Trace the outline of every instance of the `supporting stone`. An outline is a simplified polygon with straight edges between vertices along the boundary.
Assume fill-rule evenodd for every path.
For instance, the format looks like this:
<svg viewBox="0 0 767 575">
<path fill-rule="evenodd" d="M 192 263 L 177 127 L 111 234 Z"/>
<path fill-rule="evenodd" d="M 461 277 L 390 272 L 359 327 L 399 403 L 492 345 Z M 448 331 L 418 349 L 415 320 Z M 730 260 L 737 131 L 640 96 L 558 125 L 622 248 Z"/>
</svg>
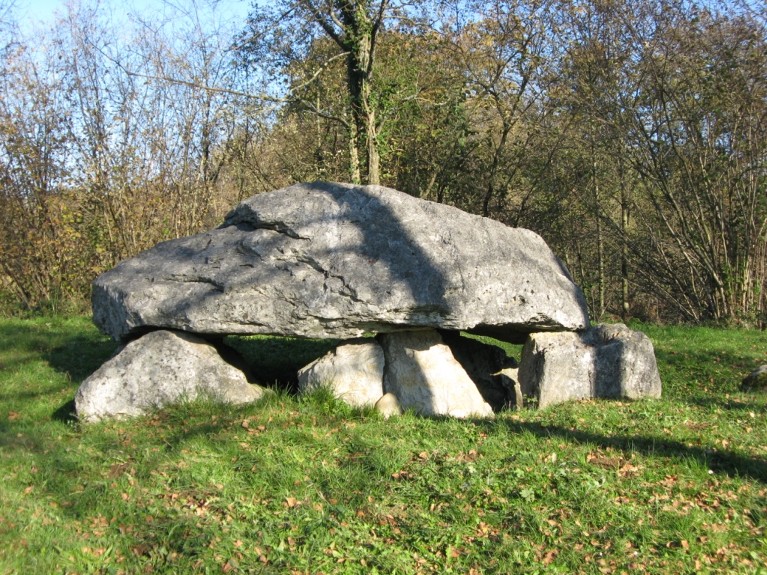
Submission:
<svg viewBox="0 0 767 575">
<path fill-rule="evenodd" d="M 162 330 L 149 333 L 127 344 L 82 383 L 75 397 L 76 412 L 82 421 L 95 421 L 105 418 L 139 416 L 169 405 L 202 397 L 225 403 L 236 404 L 253 402 L 261 398 L 265 390 L 259 386 L 248 383 L 244 373 L 222 359 L 215 347 L 201 338 L 185 333 Z"/>
<path fill-rule="evenodd" d="M 461 418 L 476 417 L 490 417 L 494 414 L 491 406 L 484 401 L 475 384 L 452 354 L 449 347 L 443 343 L 439 333 L 433 330 L 422 330 L 379 335 L 387 363 L 384 378 L 384 391 L 395 395 L 403 409 L 412 409 L 424 415 L 434 416 L 443 415 Z"/>
<path fill-rule="evenodd" d="M 566 401 L 596 398 L 623 398 L 632 399 L 661 397 L 661 385 L 652 344 L 643 333 L 631 330 L 622 324 L 596 326 L 581 333 L 539 333 L 531 334 L 524 347 L 519 370 L 519 377 L 523 394 L 534 397 L 540 408 Z"/>
<path fill-rule="evenodd" d="M 328 387 L 335 396 L 350 405 L 356 407 L 374 406 L 383 394 L 384 354 L 380 345 L 373 339 L 357 339 L 346 342 L 298 371 L 299 391 L 306 392 L 321 387 Z"/>
<path fill-rule="evenodd" d="M 444 342 L 475 384 L 483 398 L 497 412 L 510 407 L 522 407 L 521 399 L 514 386 L 519 387 L 516 381 L 516 369 L 518 365 L 515 359 L 507 356 L 505 351 L 501 348 L 470 337 L 466 337 L 455 331 L 440 330 L 439 332 Z"/>
</svg>

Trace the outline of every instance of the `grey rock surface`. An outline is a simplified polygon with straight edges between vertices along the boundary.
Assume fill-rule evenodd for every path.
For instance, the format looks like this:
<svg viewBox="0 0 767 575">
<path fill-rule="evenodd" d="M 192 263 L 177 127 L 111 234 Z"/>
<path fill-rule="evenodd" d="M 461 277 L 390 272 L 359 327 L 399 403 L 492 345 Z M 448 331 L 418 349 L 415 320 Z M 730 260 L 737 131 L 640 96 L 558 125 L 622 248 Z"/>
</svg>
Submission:
<svg viewBox="0 0 767 575">
<path fill-rule="evenodd" d="M 536 399 L 540 408 L 566 401 L 596 398 L 623 398 L 632 399 L 661 397 L 661 382 L 651 341 L 641 332 L 634 331 L 621 324 L 595 326 L 581 333 L 538 333 L 530 335 L 523 350 L 518 375 L 523 393 Z"/>
<path fill-rule="evenodd" d="M 402 409 L 412 409 L 421 414 L 430 416 L 445 415 L 459 418 L 478 417 L 493 417 L 493 409 L 485 402 L 477 387 L 435 330 L 422 330 L 384 334 L 379 337 L 385 356 L 384 391 L 395 395 Z"/>
<path fill-rule="evenodd" d="M 308 392 L 321 387 L 328 387 L 337 398 L 354 407 L 374 406 L 383 394 L 384 357 L 383 348 L 373 339 L 358 339 L 348 341 L 298 371 L 299 392 Z"/>
<path fill-rule="evenodd" d="M 524 406 L 524 397 L 522 391 L 521 384 L 519 380 L 519 367 L 509 367 L 503 369 L 498 372 L 498 376 L 506 392 L 507 401 L 504 407 L 509 407 L 520 411 Z"/>
<path fill-rule="evenodd" d="M 127 344 L 82 383 L 76 394 L 75 404 L 78 417 L 84 421 L 95 421 L 106 418 L 120 418 L 138 416 L 169 405 L 201 397 L 224 403 L 236 404 L 252 402 L 261 398 L 265 390 L 259 386 L 248 383 L 244 373 L 223 360 L 214 346 L 202 339 L 189 334 L 160 330 L 145 335 Z"/>
<path fill-rule="evenodd" d="M 99 276 L 94 282 L 92 303 L 95 324 L 117 340 L 150 328 L 169 328 L 205 334 L 263 334 L 346 339 L 362 335 L 428 327 L 470 331 L 520 343 L 530 332 L 579 330 L 589 325 L 584 297 L 563 265 L 537 234 L 379 186 L 318 183 L 297 185 L 252 197 L 231 212 L 220 229 L 160 244 Z"/>
</svg>

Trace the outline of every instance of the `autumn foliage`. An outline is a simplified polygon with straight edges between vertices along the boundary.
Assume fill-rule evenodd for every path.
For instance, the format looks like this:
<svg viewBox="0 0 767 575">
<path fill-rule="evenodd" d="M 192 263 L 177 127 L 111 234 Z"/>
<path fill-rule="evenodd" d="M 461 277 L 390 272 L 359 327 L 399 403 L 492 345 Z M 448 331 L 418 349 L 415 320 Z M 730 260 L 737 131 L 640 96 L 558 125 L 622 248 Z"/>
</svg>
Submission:
<svg viewBox="0 0 767 575">
<path fill-rule="evenodd" d="M 33 30 L 16 21 L 14 10 L 0 2 L 0 306 L 7 312 L 86 305 L 92 278 L 116 263 L 160 241 L 209 229 L 240 199 L 301 180 L 374 181 L 540 233 L 566 263 L 588 296 L 592 317 L 634 316 L 652 320 L 764 323 L 767 303 L 767 19 L 760 3 L 672 0 L 656 3 L 551 0 L 465 1 L 280 0 L 271 8 L 257 5 L 245 21 L 225 21 L 211 2 L 151 15 L 114 16 L 105 4 L 74 3 L 46 28 Z"/>
</svg>

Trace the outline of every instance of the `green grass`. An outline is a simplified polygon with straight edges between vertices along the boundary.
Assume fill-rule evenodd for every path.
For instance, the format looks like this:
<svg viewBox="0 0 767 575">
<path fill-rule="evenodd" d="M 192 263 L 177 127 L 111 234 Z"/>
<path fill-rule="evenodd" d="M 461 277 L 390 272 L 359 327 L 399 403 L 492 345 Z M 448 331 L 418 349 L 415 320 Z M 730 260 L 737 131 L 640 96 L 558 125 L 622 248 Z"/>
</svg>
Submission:
<svg viewBox="0 0 767 575">
<path fill-rule="evenodd" d="M 110 355 L 115 347 L 82 317 L 0 321 L 0 574 L 104 573 L 758 573 L 767 560 L 767 398 L 738 392 L 739 379 L 767 359 L 767 336 L 764 332 L 636 325 L 654 340 L 664 386 L 663 400 L 630 402 L 602 401 L 566 404 L 544 410 L 503 413 L 492 421 L 463 421 L 406 416 L 384 420 L 372 411 L 351 410 L 322 392 L 303 398 L 279 392 L 257 405 L 231 409 L 196 402 L 135 420 L 82 426 L 71 418 L 71 402 L 78 384 Z M 322 342 L 293 342 L 258 338 L 235 342 L 269 379 L 288 370 L 291 357 L 303 360 L 324 350 Z"/>
</svg>

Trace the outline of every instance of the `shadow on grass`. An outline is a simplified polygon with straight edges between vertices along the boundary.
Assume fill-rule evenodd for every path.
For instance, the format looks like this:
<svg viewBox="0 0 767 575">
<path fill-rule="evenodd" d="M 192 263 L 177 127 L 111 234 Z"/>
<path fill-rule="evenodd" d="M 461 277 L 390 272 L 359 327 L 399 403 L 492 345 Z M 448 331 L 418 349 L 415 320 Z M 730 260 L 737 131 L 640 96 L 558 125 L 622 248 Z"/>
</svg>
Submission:
<svg viewBox="0 0 767 575">
<path fill-rule="evenodd" d="M 102 365 L 117 349 L 118 344 L 97 335 L 91 336 L 77 335 L 66 339 L 64 343 L 52 349 L 44 357 L 53 368 L 60 372 L 65 373 L 72 382 L 79 384 Z"/>
<path fill-rule="evenodd" d="M 747 456 L 730 451 L 723 451 L 711 448 L 689 446 L 679 441 L 661 438 L 636 435 L 623 435 L 609 436 L 586 431 L 580 431 L 554 425 L 544 425 L 532 422 L 497 421 L 491 423 L 477 422 L 478 425 L 506 425 L 511 432 L 518 433 L 527 432 L 542 438 L 558 437 L 565 440 L 582 444 L 591 444 L 606 448 L 627 452 L 638 452 L 646 456 L 683 459 L 692 458 L 715 473 L 722 473 L 735 477 L 747 477 L 767 484 L 767 459 Z"/>
<path fill-rule="evenodd" d="M 52 367 L 65 375 L 72 385 L 78 385 L 101 366 L 116 350 L 117 344 L 110 340 L 106 340 L 99 336 L 88 336 L 78 335 L 69 338 L 62 344 L 52 349 L 45 357 Z M 51 420 L 66 424 L 77 422 L 74 398 L 63 404 L 51 414 Z"/>
<path fill-rule="evenodd" d="M 15 323 L 6 323 L 0 324 L 0 351 L 14 351 L 23 350 L 31 353 L 26 355 L 36 354 L 39 350 L 47 348 L 50 344 L 51 335 L 45 332 L 48 326 L 30 323 L 29 324 L 19 322 Z"/>
<path fill-rule="evenodd" d="M 742 379 L 757 367 L 764 362 L 762 346 L 756 349 L 744 344 L 742 349 L 737 351 L 717 349 L 713 351 L 681 349 L 675 350 L 656 347 L 655 353 L 662 382 L 664 397 L 694 406 L 719 409 L 732 412 L 749 411 L 764 413 L 766 408 L 758 395 L 742 394 L 740 387 Z"/>
<path fill-rule="evenodd" d="M 36 390 L 30 390 L 20 391 L 13 389 L 15 390 L 6 390 L 0 391 L 0 403 L 10 400 L 25 402 L 25 403 L 35 401 L 51 394 L 50 389 Z"/>
<path fill-rule="evenodd" d="M 78 420 L 76 412 L 74 398 L 62 405 L 52 414 L 51 419 L 64 424 L 76 423 Z"/>
<path fill-rule="evenodd" d="M 55 318 L 50 321 L 7 322 L 0 324 L 0 352 L 5 352 L 9 356 L 4 359 L 0 368 L 6 370 L 42 359 L 57 371 L 64 374 L 70 382 L 78 384 L 101 365 L 117 349 L 117 344 L 99 333 L 94 327 L 88 324 L 69 324 Z"/>
<path fill-rule="evenodd" d="M 696 396 L 686 399 L 685 403 L 708 409 L 715 408 L 730 412 L 743 412 L 737 415 L 747 414 L 751 412 L 755 414 L 767 414 L 767 404 L 763 399 L 759 399 L 755 394 L 753 400 L 749 400 L 749 396 L 743 393 L 743 399 L 723 398 L 714 398 L 706 396 Z"/>
<path fill-rule="evenodd" d="M 655 353 L 659 368 L 662 377 L 670 378 L 673 386 L 694 389 L 701 385 L 708 387 L 710 392 L 727 392 L 737 390 L 742 378 L 764 362 L 763 358 L 760 354 L 761 349 L 755 350 L 744 349 L 736 351 L 718 349 L 714 351 L 692 349 L 674 350 L 656 346 Z M 678 380 L 683 379 L 684 387 Z"/>
</svg>

